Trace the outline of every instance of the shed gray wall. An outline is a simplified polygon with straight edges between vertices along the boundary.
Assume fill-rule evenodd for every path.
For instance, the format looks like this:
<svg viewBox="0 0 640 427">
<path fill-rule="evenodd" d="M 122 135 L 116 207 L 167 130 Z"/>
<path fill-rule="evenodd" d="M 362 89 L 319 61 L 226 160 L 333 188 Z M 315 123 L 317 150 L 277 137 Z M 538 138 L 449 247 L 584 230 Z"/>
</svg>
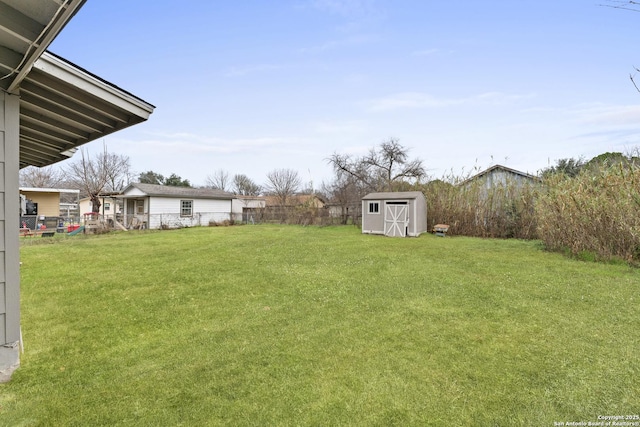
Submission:
<svg viewBox="0 0 640 427">
<path fill-rule="evenodd" d="M 362 232 L 368 234 L 384 234 L 384 201 L 380 199 L 381 200 L 362 200 Z M 375 214 L 369 213 L 369 203 L 375 203 L 375 202 L 379 203 L 379 212 Z"/>
<path fill-rule="evenodd" d="M 426 203 L 426 199 L 424 198 L 418 198 L 414 201 L 415 203 L 415 211 L 414 222 L 413 227 L 409 227 L 415 237 L 427 231 L 427 214 L 428 208 Z"/>
</svg>

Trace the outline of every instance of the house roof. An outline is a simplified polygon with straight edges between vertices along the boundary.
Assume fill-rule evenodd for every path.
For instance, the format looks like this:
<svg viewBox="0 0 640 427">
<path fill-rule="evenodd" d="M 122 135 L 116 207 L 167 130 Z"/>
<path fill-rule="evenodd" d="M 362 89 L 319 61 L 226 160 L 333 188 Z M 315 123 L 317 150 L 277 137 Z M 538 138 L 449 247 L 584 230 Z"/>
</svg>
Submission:
<svg viewBox="0 0 640 427">
<path fill-rule="evenodd" d="M 122 194 L 125 194 L 134 188 L 139 190 L 147 196 L 184 198 L 185 197 L 204 199 L 219 199 L 228 200 L 233 199 L 236 197 L 231 193 L 220 190 L 184 187 L 168 186 L 163 185 L 139 183 L 133 183 L 123 190 Z"/>
<path fill-rule="evenodd" d="M 406 192 L 378 192 L 370 193 L 366 195 L 361 199 L 366 200 L 380 200 L 382 199 L 387 200 L 410 199 L 415 199 L 420 197 L 424 197 L 423 193 L 419 191 L 408 191 Z"/>
<path fill-rule="evenodd" d="M 321 207 L 317 205 L 323 205 L 326 203 L 323 197 L 317 194 L 296 194 L 291 196 L 287 197 L 287 206 L 316 205 L 316 207 Z M 272 195 L 263 196 L 267 206 L 280 206 L 280 197 Z"/>
<path fill-rule="evenodd" d="M 258 196 L 240 195 L 236 194 L 235 196 L 234 194 L 234 198 L 242 200 L 260 200 L 264 201 L 265 200 L 265 196 Z"/>
<path fill-rule="evenodd" d="M 27 192 L 50 193 L 68 193 L 79 194 L 80 191 L 76 189 L 69 189 L 47 188 L 24 187 L 23 187 L 20 187 L 19 190 L 21 193 L 23 192 Z"/>
<path fill-rule="evenodd" d="M 496 170 L 500 170 L 532 180 L 539 180 L 536 176 L 523 172 L 501 165 L 497 164 L 487 169 L 482 171 L 475 175 L 463 181 L 461 184 L 464 184 L 469 182 L 480 178 Z"/>
<path fill-rule="evenodd" d="M 66 159 L 72 156 L 79 146 L 114 132 L 147 120 L 155 107 L 110 83 L 58 56 L 46 51 L 49 45 L 67 23 L 87 0 L 0 0 L 0 90 L 19 95 L 20 111 L 20 168 L 31 165 L 41 167 Z"/>
</svg>

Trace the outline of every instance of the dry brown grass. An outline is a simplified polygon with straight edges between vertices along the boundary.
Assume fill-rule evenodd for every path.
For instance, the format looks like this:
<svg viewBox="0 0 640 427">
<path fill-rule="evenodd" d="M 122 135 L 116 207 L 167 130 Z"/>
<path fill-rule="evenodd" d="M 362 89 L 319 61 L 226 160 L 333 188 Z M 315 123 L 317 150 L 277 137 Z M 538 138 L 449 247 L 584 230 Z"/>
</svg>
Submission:
<svg viewBox="0 0 640 427">
<path fill-rule="evenodd" d="M 487 189 L 482 181 L 474 181 L 463 184 L 463 180 L 459 178 L 450 179 L 453 184 L 443 181 L 433 181 L 425 186 L 424 190 L 428 206 L 428 217 L 430 230 L 436 223 L 445 223 L 450 225 L 450 234 L 480 237 L 511 238 L 532 239 L 536 238 L 536 220 L 534 207 L 535 187 L 530 185 L 522 185 L 515 182 L 510 182 Z"/>
<path fill-rule="evenodd" d="M 548 249 L 565 252 L 581 258 L 597 260 L 621 259 L 632 264 L 637 264 L 640 259 L 640 168 L 630 163 L 618 163 L 585 169 L 577 177 L 570 177 L 563 174 L 550 174 L 534 185 L 524 185 L 514 182 L 487 188 L 482 181 L 465 181 L 464 177 L 451 176 L 428 183 L 422 187 L 428 202 L 428 217 L 430 230 L 437 222 L 451 225 L 450 234 L 481 237 L 533 239 L 541 239 Z"/>
<path fill-rule="evenodd" d="M 537 198 L 536 215 L 538 219 L 539 236 L 548 248 L 554 250 L 564 250 L 579 256 L 588 255 L 596 259 L 606 260 L 620 258 L 632 263 L 637 263 L 640 255 L 640 168 L 619 164 L 583 172 L 575 178 L 570 178 L 560 175 L 551 176 L 546 179 L 544 189 Z"/>
</svg>

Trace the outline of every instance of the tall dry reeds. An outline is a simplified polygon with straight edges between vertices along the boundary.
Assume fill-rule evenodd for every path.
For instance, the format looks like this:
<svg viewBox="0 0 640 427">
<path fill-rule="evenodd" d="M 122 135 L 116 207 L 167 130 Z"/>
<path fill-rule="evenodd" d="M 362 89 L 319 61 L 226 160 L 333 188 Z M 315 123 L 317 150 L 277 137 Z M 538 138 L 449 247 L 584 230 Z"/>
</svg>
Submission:
<svg viewBox="0 0 640 427">
<path fill-rule="evenodd" d="M 430 230 L 437 223 L 450 224 L 450 234 L 483 237 L 541 239 L 548 249 L 568 252 L 574 255 L 601 260 L 622 259 L 633 264 L 640 264 L 640 167 L 631 162 L 618 162 L 610 165 L 605 162 L 582 170 L 577 176 L 573 177 L 560 173 L 548 174 L 531 185 L 519 180 L 507 180 L 489 183 L 485 180 L 450 176 L 445 179 L 432 181 L 422 187 L 428 204 L 428 221 Z"/>
<path fill-rule="evenodd" d="M 589 254 L 598 259 L 606 260 L 614 258 L 621 258 L 632 263 L 637 263 L 640 257 L 640 168 L 624 163 L 585 170 L 574 179 L 558 174 L 545 178 L 543 189 L 537 198 L 536 211 L 539 237 L 550 250 L 566 250 L 575 255 Z"/>
<path fill-rule="evenodd" d="M 465 180 L 458 177 L 449 177 L 449 179 L 432 181 L 424 187 L 424 192 L 427 199 L 429 228 L 438 223 L 445 223 L 449 225 L 451 234 L 481 237 L 536 239 L 536 221 L 534 205 L 535 185 L 520 181 L 507 179 L 501 183 L 490 185 L 483 179 L 473 180 Z"/>
</svg>

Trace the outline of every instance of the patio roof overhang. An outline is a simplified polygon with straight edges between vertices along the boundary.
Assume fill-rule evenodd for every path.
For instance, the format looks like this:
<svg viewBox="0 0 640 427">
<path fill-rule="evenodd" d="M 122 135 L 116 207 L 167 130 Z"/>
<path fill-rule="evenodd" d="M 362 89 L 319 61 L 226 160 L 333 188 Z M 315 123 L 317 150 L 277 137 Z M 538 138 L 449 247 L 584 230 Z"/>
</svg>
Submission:
<svg viewBox="0 0 640 427">
<path fill-rule="evenodd" d="M 46 51 L 48 46 L 86 0 L 0 0 L 0 90 L 20 96 L 20 168 L 28 166 L 46 166 L 71 157 L 79 146 L 114 132 L 147 120 L 156 107 L 60 57 Z"/>
</svg>

